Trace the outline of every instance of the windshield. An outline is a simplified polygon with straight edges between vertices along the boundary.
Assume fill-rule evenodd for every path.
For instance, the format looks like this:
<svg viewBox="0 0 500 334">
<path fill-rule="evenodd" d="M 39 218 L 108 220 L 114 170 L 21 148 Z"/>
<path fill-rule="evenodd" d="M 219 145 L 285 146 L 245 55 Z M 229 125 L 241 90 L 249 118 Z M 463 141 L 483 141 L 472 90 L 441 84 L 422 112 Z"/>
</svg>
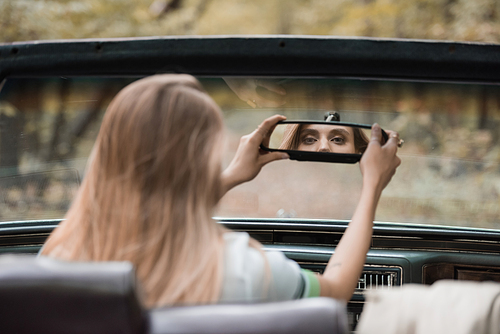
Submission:
<svg viewBox="0 0 500 334">
<path fill-rule="evenodd" d="M 223 111 L 226 127 L 223 166 L 227 166 L 234 154 L 241 136 L 252 132 L 263 119 L 274 114 L 283 114 L 290 120 L 322 120 L 326 112 L 338 112 L 342 121 L 368 124 L 379 123 L 383 128 L 398 131 L 405 142 L 399 153 L 402 164 L 381 198 L 376 217 L 377 221 L 463 226 L 499 229 L 500 214 L 498 208 L 500 188 L 500 141 L 498 129 L 500 118 L 499 87 L 490 85 L 309 78 L 237 78 L 203 77 L 199 80 Z M 138 78 L 93 78 L 8 79 L 0 94 L 0 221 L 63 218 L 85 174 L 85 168 L 105 110 L 110 101 L 119 90 Z M 219 217 L 250 218 L 350 219 L 360 195 L 361 176 L 358 164 L 338 164 L 284 160 L 267 165 L 255 179 L 232 190 L 222 199 L 215 215 Z"/>
</svg>

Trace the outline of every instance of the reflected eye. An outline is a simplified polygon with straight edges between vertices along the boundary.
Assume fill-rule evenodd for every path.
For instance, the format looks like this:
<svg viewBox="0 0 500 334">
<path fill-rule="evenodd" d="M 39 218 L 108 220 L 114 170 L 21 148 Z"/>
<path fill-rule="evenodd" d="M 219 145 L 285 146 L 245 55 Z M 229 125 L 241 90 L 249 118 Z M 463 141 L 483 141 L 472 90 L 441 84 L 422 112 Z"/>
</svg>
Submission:
<svg viewBox="0 0 500 334">
<path fill-rule="evenodd" d="M 306 145 L 310 145 L 314 144 L 317 140 L 315 138 L 311 137 L 306 137 L 302 139 L 302 143 Z"/>
<path fill-rule="evenodd" d="M 345 143 L 345 139 L 342 137 L 337 136 L 337 137 L 332 138 L 331 141 L 338 145 L 344 145 Z"/>
</svg>

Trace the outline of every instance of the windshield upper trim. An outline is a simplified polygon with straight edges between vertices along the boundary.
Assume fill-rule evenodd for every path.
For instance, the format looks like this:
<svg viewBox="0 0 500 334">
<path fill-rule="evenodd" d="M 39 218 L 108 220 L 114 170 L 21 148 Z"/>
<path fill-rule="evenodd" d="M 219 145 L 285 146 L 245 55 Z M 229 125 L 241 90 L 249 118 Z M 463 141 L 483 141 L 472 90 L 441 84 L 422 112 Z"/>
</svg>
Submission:
<svg viewBox="0 0 500 334">
<path fill-rule="evenodd" d="M 8 76 L 16 77 L 51 76 L 94 76 L 98 75 L 117 76 L 138 76 L 159 73 L 181 72 L 201 76 L 275 76 L 298 77 L 333 77 L 438 81 L 500 83 L 500 60 L 498 56 L 500 45 L 479 43 L 367 38 L 347 38 L 316 36 L 276 36 L 204 36 L 186 37 L 174 36 L 149 38 L 42 41 L 0 44 L 0 80 Z"/>
</svg>

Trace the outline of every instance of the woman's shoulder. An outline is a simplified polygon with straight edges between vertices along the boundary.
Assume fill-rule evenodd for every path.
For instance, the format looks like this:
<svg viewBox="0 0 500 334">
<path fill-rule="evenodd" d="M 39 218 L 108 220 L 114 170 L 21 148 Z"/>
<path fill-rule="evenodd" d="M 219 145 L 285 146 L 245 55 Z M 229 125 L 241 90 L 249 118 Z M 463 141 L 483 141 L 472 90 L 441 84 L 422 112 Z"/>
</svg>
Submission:
<svg viewBox="0 0 500 334">
<path fill-rule="evenodd" d="M 238 244 L 242 245 L 242 246 L 246 244 L 248 247 L 248 243 L 250 239 L 249 233 L 245 232 L 240 232 L 228 231 L 223 234 L 223 237 L 225 244 L 226 247 L 233 247 Z"/>
<path fill-rule="evenodd" d="M 265 262 L 262 251 L 259 250 L 250 246 L 250 237 L 248 233 L 244 232 L 226 232 L 223 237 L 224 239 L 224 267 L 226 276 L 229 275 L 238 277 L 249 276 L 258 276 L 263 270 Z"/>
<path fill-rule="evenodd" d="M 301 275 L 300 268 L 296 262 L 287 258 L 282 252 L 276 251 L 266 251 L 252 247 L 250 244 L 250 236 L 245 232 L 226 232 L 224 235 L 225 246 L 224 253 L 224 275 L 221 301 L 258 301 L 263 299 L 268 300 L 286 300 L 296 298 L 297 291 L 300 287 L 301 283 Z"/>
<path fill-rule="evenodd" d="M 298 266 L 295 261 L 288 259 L 281 251 L 258 249 L 250 245 L 251 236 L 246 232 L 234 232 L 226 232 L 223 236 L 225 244 L 225 252 L 228 257 L 242 259 L 246 257 L 250 257 L 264 264 L 264 256 L 269 264 L 283 265 L 284 264 L 292 264 Z"/>
<path fill-rule="evenodd" d="M 235 261 L 237 261 L 245 265 L 246 269 L 260 269 L 259 271 L 263 270 L 266 263 L 270 266 L 296 265 L 296 264 L 293 260 L 289 260 L 283 253 L 279 251 L 259 249 L 251 246 L 251 238 L 249 234 L 245 232 L 227 232 L 224 234 L 225 250 L 225 259 L 226 261 L 230 260 L 229 264 L 233 265 Z"/>
</svg>

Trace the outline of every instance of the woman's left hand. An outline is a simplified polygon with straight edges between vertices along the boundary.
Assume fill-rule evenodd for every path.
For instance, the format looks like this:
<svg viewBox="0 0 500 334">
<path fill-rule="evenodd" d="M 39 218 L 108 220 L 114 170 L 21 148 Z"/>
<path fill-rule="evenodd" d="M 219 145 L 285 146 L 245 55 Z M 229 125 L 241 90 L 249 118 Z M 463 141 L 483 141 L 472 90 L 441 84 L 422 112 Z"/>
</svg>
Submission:
<svg viewBox="0 0 500 334">
<path fill-rule="evenodd" d="M 223 195 L 232 188 L 240 184 L 254 179 L 258 174 L 263 166 L 272 161 L 289 158 L 288 154 L 281 152 L 268 152 L 260 149 L 260 144 L 268 145 L 271 134 L 278 122 L 286 119 L 286 117 L 281 115 L 275 115 L 264 120 L 255 131 L 248 135 L 241 137 L 239 145 L 236 154 L 230 164 L 222 174 L 222 179 Z"/>
</svg>

